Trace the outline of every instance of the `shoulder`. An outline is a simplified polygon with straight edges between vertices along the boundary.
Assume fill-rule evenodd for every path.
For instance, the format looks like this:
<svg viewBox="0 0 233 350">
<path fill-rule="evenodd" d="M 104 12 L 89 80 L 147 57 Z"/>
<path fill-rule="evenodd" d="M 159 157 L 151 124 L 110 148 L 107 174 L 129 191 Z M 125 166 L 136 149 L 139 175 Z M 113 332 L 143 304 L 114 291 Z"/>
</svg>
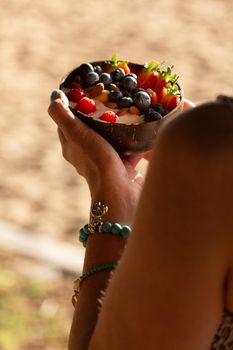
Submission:
<svg viewBox="0 0 233 350">
<path fill-rule="evenodd" d="M 197 246 L 213 254 L 219 254 L 219 250 L 222 249 L 221 256 L 227 258 L 227 251 L 232 255 L 233 239 L 232 231 L 233 223 L 233 206 L 231 205 L 233 196 L 233 116 L 230 109 L 224 104 L 217 102 L 209 102 L 184 112 L 163 127 L 156 142 L 153 157 L 149 168 L 142 198 L 136 219 L 138 226 L 152 227 L 157 228 L 152 222 L 156 220 L 174 234 L 174 239 L 179 242 L 181 250 L 187 242 L 182 240 L 188 239 L 191 245 L 190 250 Z M 210 250 L 215 246 L 215 252 Z"/>
<path fill-rule="evenodd" d="M 193 108 L 189 108 L 182 112 L 176 117 L 166 123 L 159 134 L 157 142 L 162 145 L 172 146 L 173 150 L 180 149 L 181 145 L 183 147 L 183 151 L 191 151 L 192 147 L 195 146 L 196 151 L 201 150 L 204 157 L 209 152 L 216 152 L 216 150 L 227 150 L 228 147 L 233 145 L 233 113 L 231 108 L 225 103 L 217 101 L 212 102 L 205 102 Z M 196 153 L 196 155 L 202 155 L 200 154 Z"/>
<path fill-rule="evenodd" d="M 232 255 L 233 199 L 233 178 L 232 149 L 233 122 L 230 118 L 226 109 L 217 103 L 211 103 L 183 113 L 164 127 L 158 138 L 137 211 L 132 234 L 118 268 L 108 288 L 92 343 L 91 349 L 117 349 L 122 348 L 147 349 L 155 347 L 175 350 L 208 348 L 221 319 L 226 275 Z"/>
</svg>

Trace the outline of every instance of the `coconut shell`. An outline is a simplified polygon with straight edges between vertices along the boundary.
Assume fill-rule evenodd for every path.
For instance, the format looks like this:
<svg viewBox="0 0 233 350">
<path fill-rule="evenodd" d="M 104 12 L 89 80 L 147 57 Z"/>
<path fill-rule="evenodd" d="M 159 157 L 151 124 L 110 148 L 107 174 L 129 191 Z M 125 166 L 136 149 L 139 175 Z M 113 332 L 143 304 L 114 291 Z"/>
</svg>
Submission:
<svg viewBox="0 0 233 350">
<path fill-rule="evenodd" d="M 181 99 L 178 106 L 161 119 L 157 121 L 146 122 L 139 124 L 132 124 L 128 125 L 119 123 L 108 123 L 95 120 L 80 112 L 71 108 L 73 114 L 86 124 L 89 127 L 93 129 L 109 142 L 120 155 L 127 155 L 145 152 L 152 149 L 158 130 L 162 124 L 176 116 L 183 108 L 183 94 L 181 89 Z M 63 79 L 60 85 L 60 89 L 73 87 L 80 82 L 77 81 L 78 69 L 80 68 L 76 68 L 63 78 Z M 129 65 L 135 71 L 140 70 L 144 66 L 130 62 Z M 93 64 L 102 66 L 107 61 L 91 62 Z"/>
</svg>

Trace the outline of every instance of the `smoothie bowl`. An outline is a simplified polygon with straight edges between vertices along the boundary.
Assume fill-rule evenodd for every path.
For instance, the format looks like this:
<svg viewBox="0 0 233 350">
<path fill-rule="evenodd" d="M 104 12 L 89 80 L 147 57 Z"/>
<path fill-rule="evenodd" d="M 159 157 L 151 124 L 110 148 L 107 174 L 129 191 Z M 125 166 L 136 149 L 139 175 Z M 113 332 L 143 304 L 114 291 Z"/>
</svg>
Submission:
<svg viewBox="0 0 233 350">
<path fill-rule="evenodd" d="M 70 72 L 62 81 L 59 88 L 65 93 L 69 101 L 69 107 L 77 118 L 81 119 L 86 125 L 92 128 L 108 141 L 116 150 L 120 155 L 125 155 L 141 153 L 152 149 L 156 134 L 158 129 L 164 122 L 182 110 L 183 106 L 183 96 L 181 88 L 177 81 L 178 77 L 172 71 L 172 67 L 157 63 L 156 61 L 152 61 L 147 64 L 143 65 L 118 60 L 115 55 L 110 61 L 100 61 L 82 64 Z"/>
</svg>

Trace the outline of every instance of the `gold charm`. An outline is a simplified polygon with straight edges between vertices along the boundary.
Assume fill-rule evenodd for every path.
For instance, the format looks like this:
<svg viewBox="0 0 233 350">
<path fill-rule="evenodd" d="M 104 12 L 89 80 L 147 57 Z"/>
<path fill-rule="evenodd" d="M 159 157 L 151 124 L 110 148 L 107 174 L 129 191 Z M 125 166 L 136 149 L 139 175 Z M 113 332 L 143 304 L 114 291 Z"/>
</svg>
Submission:
<svg viewBox="0 0 233 350">
<path fill-rule="evenodd" d="M 80 293 L 81 282 L 81 278 L 79 278 L 75 280 L 74 283 L 74 293 L 72 297 L 72 303 L 74 307 L 75 307 L 78 301 L 79 291 Z"/>
<path fill-rule="evenodd" d="M 94 203 L 91 210 L 91 214 L 90 223 L 88 226 L 90 233 L 99 232 L 101 231 L 102 221 L 102 217 L 107 213 L 108 209 L 108 207 L 100 202 L 95 202 L 97 203 Z"/>
</svg>

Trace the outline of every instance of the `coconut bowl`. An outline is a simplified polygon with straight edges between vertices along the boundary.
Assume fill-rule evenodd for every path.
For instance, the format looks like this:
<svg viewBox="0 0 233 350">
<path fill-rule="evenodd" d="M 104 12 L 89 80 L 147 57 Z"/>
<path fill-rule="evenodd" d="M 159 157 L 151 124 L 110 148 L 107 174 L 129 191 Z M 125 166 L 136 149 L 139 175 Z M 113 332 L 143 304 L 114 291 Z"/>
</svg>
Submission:
<svg viewBox="0 0 233 350">
<path fill-rule="evenodd" d="M 167 121 L 174 118 L 183 108 L 183 95 L 182 90 L 179 84 L 178 84 L 181 94 L 180 103 L 171 111 L 159 120 L 155 121 L 146 122 L 139 124 L 130 124 L 130 125 L 118 123 L 109 123 L 96 120 L 70 107 L 74 115 L 87 125 L 89 127 L 93 129 L 109 142 L 120 155 L 126 155 L 142 153 L 152 149 L 153 147 L 158 129 Z M 77 79 L 78 72 L 78 68 L 75 68 L 62 79 L 59 88 L 61 89 L 73 87 Z M 129 66 L 135 73 L 144 67 L 143 65 L 132 63 L 128 63 Z M 108 61 L 99 61 L 97 62 L 93 62 L 90 64 L 103 66 Z"/>
</svg>

